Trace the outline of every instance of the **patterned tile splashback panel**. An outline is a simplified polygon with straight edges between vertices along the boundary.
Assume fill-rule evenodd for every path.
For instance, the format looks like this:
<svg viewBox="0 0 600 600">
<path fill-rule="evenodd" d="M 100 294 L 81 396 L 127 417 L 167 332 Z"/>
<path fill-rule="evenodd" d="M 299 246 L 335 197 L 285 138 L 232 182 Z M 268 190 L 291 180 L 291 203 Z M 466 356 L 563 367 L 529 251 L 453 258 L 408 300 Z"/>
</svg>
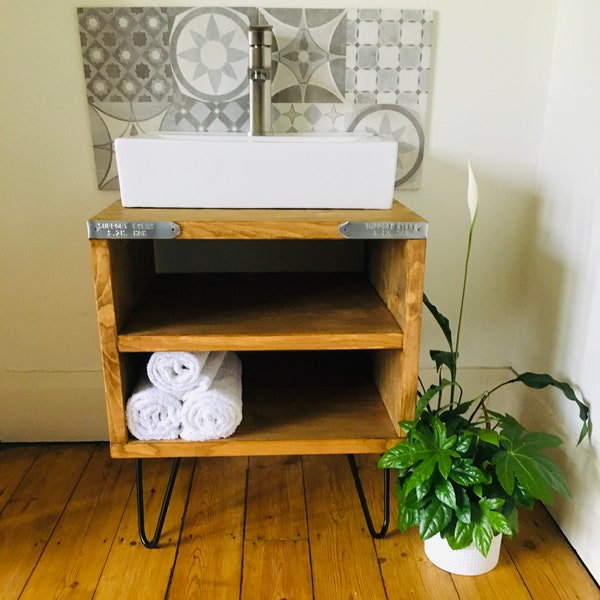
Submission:
<svg viewBox="0 0 600 600">
<path fill-rule="evenodd" d="M 386 9 L 289 9 L 200 7 L 190 8 L 77 8 L 98 185 L 102 189 L 119 189 L 113 146 L 114 138 L 159 131 L 245 132 L 249 129 L 247 68 L 248 64 L 248 25 L 269 23 L 273 28 L 272 124 L 274 132 L 367 132 L 397 140 L 399 149 L 396 179 L 397 188 L 417 188 L 420 182 L 433 38 L 433 12 L 428 10 Z"/>
</svg>

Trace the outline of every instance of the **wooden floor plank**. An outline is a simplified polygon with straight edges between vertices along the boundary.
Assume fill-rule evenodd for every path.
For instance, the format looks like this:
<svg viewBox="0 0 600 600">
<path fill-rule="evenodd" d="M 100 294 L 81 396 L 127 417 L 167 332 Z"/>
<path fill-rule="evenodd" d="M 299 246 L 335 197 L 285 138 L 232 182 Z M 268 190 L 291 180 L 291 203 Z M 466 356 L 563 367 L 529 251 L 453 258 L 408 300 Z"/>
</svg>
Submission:
<svg viewBox="0 0 600 600">
<path fill-rule="evenodd" d="M 198 458 L 181 538 L 177 562 L 174 570 L 168 597 L 172 600 L 192 600 L 206 598 L 212 600 L 234 600 L 239 597 L 242 563 L 246 483 L 248 459 L 242 457 Z"/>
<path fill-rule="evenodd" d="M 247 502 L 247 512 L 245 532 L 245 538 L 250 541 L 265 540 L 306 540 L 308 536 L 306 520 L 306 510 L 301 457 L 297 456 L 250 457 Z"/>
<path fill-rule="evenodd" d="M 23 589 L 59 518 L 93 451 L 93 445 L 53 445 L 47 447 L 40 455 L 14 492 L 0 515 L 0 588 L 3 600 L 17 599 Z"/>
<path fill-rule="evenodd" d="M 118 527 L 133 484 L 131 463 L 111 459 L 107 447 L 101 444 L 95 451 L 41 557 L 19 600 L 38 600 L 42 598 L 75 598 L 79 599 L 92 598 Z"/>
<path fill-rule="evenodd" d="M 313 598 L 310 563 L 309 545 L 307 540 L 286 539 L 280 540 L 262 540 L 246 541 L 244 549 L 244 568 L 243 573 L 242 600 L 307 600 Z"/>
<path fill-rule="evenodd" d="M 164 600 L 177 551 L 181 528 L 181 524 L 187 500 L 193 469 L 193 460 L 182 460 L 166 518 L 159 547 L 155 549 L 147 549 L 140 543 L 138 535 L 136 494 L 132 491 L 124 511 L 123 517 L 100 579 L 93 600 L 140 600 Z M 144 462 L 144 490 L 146 498 L 145 507 L 148 536 L 152 535 L 162 500 L 172 461 L 161 459 L 149 459 Z M 134 473 L 132 461 L 128 461 L 132 479 Z"/>
<path fill-rule="evenodd" d="M 280 600 L 288 598 L 312 598 L 312 583 L 302 466 L 301 458 L 297 456 L 255 457 L 250 459 L 249 466 L 242 594 L 242 600 Z"/>
<path fill-rule="evenodd" d="M 370 600 L 384 600 L 386 596 L 373 541 L 366 527 L 348 464 L 344 456 L 303 456 L 307 508 L 315 600 L 326 600 L 351 598 Z"/>
<path fill-rule="evenodd" d="M 478 576 L 466 576 L 452 575 L 455 586 L 461 599 L 482 598 L 489 600 L 531 600 L 531 596 L 516 567 L 512 561 L 504 545 L 501 549 L 498 565 L 492 571 Z M 538 600 L 546 600 L 546 596 L 544 596 Z"/>
<path fill-rule="evenodd" d="M 40 445 L 0 445 L 0 513 L 20 483 L 41 453 L 44 447 Z"/>
<path fill-rule="evenodd" d="M 532 513 L 521 511 L 519 535 L 513 540 L 505 539 L 503 543 L 525 582 L 533 599 L 560 600 L 567 598 L 571 600 L 600 600 L 600 590 L 591 579 L 587 571 L 544 507 L 537 503 Z"/>
<path fill-rule="evenodd" d="M 446 600 L 459 600 L 451 575 L 435 567 L 427 558 L 423 549 L 423 542 L 419 539 L 418 530 L 414 528 L 402 534 L 397 528 L 397 507 L 394 499 L 395 473 L 393 470 L 391 474 L 390 526 L 387 535 L 382 539 L 374 541 L 387 595 L 389 599 L 402 598 L 438 598 Z M 376 529 L 382 524 L 383 508 L 383 471 L 377 467 L 378 455 L 356 455 L 356 460 L 365 494 L 369 501 L 369 507 Z"/>
</svg>

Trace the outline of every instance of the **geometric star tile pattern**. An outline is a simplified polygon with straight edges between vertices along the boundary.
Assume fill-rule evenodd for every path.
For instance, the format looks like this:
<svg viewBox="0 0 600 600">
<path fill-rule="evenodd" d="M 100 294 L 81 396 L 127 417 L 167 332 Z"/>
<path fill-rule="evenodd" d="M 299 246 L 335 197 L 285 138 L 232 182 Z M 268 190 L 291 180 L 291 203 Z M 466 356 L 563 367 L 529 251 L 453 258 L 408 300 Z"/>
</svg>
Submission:
<svg viewBox="0 0 600 600">
<path fill-rule="evenodd" d="M 272 123 L 274 133 L 363 131 L 395 139 L 398 144 L 397 187 L 415 187 L 419 185 L 425 138 L 424 129 L 431 76 L 434 14 L 427 10 L 352 8 L 348 9 L 220 7 L 170 8 L 147 7 L 139 8 L 77 8 L 82 56 L 99 188 L 119 189 L 112 144 L 117 136 L 133 136 L 152 131 L 248 132 L 248 25 L 256 24 L 273 26 L 272 69 Z"/>
</svg>

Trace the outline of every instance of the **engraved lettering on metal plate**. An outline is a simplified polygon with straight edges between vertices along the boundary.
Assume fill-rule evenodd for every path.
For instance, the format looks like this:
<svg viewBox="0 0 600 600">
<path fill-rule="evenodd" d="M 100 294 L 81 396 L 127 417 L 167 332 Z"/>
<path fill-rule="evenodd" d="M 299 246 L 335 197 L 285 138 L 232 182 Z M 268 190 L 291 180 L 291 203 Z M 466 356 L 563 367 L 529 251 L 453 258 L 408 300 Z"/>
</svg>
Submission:
<svg viewBox="0 0 600 600">
<path fill-rule="evenodd" d="M 428 232 L 428 223 L 420 222 L 346 222 L 339 225 L 338 230 L 341 235 L 349 239 L 426 239 Z"/>
<path fill-rule="evenodd" d="M 89 239 L 170 239 L 177 237 L 180 233 L 180 226 L 174 222 L 158 221 L 87 221 Z"/>
</svg>

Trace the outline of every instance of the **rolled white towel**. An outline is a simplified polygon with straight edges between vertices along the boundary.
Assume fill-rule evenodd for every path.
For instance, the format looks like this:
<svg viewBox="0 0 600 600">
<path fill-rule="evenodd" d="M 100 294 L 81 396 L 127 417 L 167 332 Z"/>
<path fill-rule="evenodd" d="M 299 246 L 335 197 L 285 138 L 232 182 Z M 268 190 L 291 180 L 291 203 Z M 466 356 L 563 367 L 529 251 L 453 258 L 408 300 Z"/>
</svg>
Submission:
<svg viewBox="0 0 600 600">
<path fill-rule="evenodd" d="M 150 382 L 159 389 L 181 398 L 188 392 L 195 389 L 208 390 L 224 359 L 226 352 L 155 352 L 151 356 L 147 365 L 147 372 Z"/>
<path fill-rule="evenodd" d="M 131 434 L 140 440 L 169 440 L 178 438 L 181 427 L 181 401 L 173 395 L 163 391 L 152 385 L 147 376 L 143 374 L 127 402 L 126 411 L 127 425 Z"/>
<path fill-rule="evenodd" d="M 228 352 L 216 376 L 210 389 L 202 391 L 197 389 L 187 393 L 183 398 L 181 438 L 190 441 L 203 441 L 229 437 L 234 433 L 242 419 L 242 387 L 241 374 L 242 368 L 240 358 L 234 353 Z"/>
</svg>

